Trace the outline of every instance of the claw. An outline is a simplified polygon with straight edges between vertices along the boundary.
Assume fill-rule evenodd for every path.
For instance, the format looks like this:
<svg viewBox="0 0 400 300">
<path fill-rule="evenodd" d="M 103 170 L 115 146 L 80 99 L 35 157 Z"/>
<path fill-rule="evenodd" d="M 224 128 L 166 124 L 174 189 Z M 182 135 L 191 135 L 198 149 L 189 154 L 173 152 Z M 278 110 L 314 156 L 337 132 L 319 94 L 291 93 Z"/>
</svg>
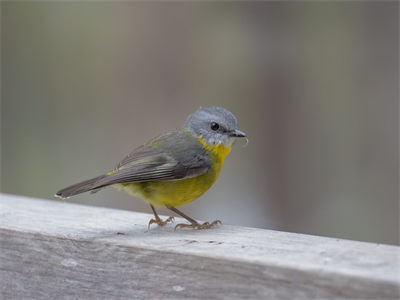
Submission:
<svg viewBox="0 0 400 300">
<path fill-rule="evenodd" d="M 163 226 L 170 222 L 174 222 L 174 218 L 175 217 L 171 216 L 168 218 L 164 221 L 163 221 L 160 219 L 151 219 L 148 224 L 148 230 L 150 229 L 150 225 L 154 223 L 155 223 L 160 226 Z"/>
<path fill-rule="evenodd" d="M 202 223 L 204 224 L 195 223 L 189 224 L 181 223 L 176 225 L 174 230 L 176 230 L 178 228 L 191 228 L 199 230 L 208 229 L 209 229 L 217 225 L 222 225 L 222 223 L 220 220 L 216 220 L 211 223 L 207 222 Z"/>
</svg>

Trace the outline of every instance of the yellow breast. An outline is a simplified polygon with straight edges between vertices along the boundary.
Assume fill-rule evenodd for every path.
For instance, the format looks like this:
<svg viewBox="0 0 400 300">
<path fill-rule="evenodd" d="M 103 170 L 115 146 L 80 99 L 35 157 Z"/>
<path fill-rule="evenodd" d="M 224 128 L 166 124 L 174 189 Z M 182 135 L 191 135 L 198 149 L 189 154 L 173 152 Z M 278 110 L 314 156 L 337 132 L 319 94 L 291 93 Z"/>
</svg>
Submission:
<svg viewBox="0 0 400 300">
<path fill-rule="evenodd" d="M 231 150 L 231 146 L 226 146 L 222 144 L 209 145 L 200 137 L 199 141 L 208 152 L 211 160 L 211 169 L 207 172 L 199 176 L 185 179 L 170 181 L 159 181 L 143 182 L 122 184 L 119 186 L 132 195 L 137 196 L 149 203 L 156 206 L 178 206 L 189 203 L 198 198 L 210 188 L 217 178 L 221 170 L 224 160 Z"/>
</svg>

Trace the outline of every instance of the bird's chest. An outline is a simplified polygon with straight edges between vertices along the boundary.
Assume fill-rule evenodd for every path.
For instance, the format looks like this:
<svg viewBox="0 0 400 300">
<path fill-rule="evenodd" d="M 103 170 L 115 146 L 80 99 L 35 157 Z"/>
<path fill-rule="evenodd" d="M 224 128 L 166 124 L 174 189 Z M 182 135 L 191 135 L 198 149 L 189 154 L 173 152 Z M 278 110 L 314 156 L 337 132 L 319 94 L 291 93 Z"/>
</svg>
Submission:
<svg viewBox="0 0 400 300">
<path fill-rule="evenodd" d="M 135 194 L 151 204 L 157 206 L 178 206 L 189 203 L 196 199 L 206 192 L 211 187 L 218 177 L 223 165 L 224 160 L 231 148 L 223 149 L 221 144 L 214 149 L 208 149 L 211 161 L 211 166 L 209 171 L 199 176 L 179 180 L 167 181 L 156 181 L 133 183 L 127 186 Z"/>
</svg>

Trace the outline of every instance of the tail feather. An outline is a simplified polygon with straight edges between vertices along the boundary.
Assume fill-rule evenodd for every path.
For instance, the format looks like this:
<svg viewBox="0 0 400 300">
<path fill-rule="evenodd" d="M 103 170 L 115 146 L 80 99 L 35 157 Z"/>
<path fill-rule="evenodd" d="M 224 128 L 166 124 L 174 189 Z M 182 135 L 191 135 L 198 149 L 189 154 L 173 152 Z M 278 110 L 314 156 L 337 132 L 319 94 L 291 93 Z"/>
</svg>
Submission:
<svg viewBox="0 0 400 300">
<path fill-rule="evenodd" d="M 100 176 L 72 185 L 58 191 L 55 195 L 57 197 L 63 198 L 67 198 L 78 194 L 90 191 L 96 192 L 98 191 L 98 187 L 95 188 L 96 183 L 100 180 L 107 176 L 108 175 L 100 175 Z"/>
</svg>

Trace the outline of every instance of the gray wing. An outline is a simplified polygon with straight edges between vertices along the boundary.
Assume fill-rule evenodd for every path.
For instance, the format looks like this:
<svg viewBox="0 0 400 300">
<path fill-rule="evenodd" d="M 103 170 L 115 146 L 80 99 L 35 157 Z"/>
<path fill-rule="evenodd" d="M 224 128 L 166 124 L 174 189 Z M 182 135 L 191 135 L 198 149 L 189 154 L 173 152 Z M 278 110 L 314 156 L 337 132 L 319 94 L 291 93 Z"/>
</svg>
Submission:
<svg viewBox="0 0 400 300">
<path fill-rule="evenodd" d="M 103 178 L 97 182 L 95 188 L 100 188 L 112 184 L 134 182 L 158 181 L 175 180 L 193 177 L 203 174 L 209 170 L 211 165 L 209 157 L 198 140 L 184 132 L 170 132 L 151 141 L 150 144 L 157 145 L 157 149 L 149 145 L 144 145 L 134 150 L 119 163 L 113 173 Z"/>
</svg>

